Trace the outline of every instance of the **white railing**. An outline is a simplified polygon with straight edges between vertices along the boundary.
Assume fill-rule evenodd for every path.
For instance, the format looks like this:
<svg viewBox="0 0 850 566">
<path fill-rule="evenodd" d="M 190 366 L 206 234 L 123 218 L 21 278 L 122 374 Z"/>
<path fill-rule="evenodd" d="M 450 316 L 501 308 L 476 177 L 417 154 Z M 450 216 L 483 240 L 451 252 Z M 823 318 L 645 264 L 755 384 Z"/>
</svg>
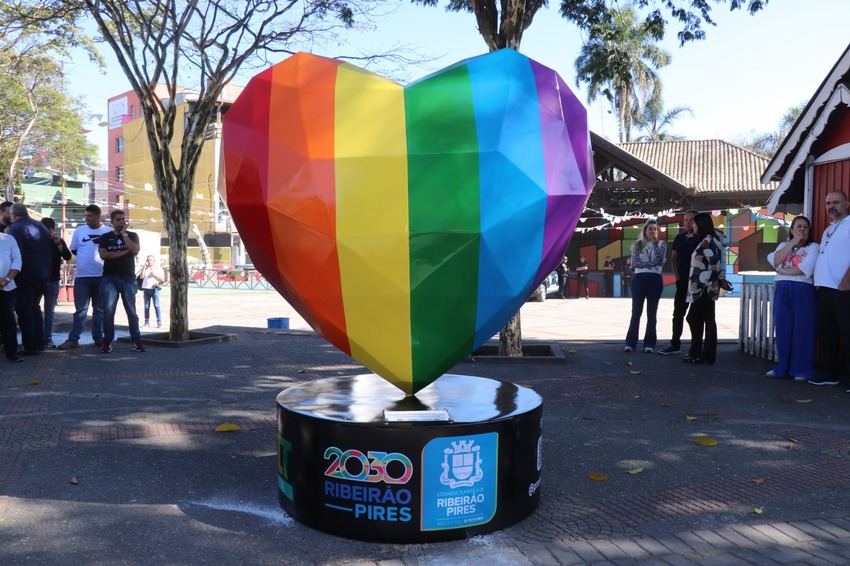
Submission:
<svg viewBox="0 0 850 566">
<path fill-rule="evenodd" d="M 741 286 L 739 342 L 739 350 L 746 353 L 765 359 L 776 361 L 777 357 L 775 345 L 775 323 L 773 315 L 774 289 L 774 283 L 760 282 L 749 282 L 745 281 Z"/>
<path fill-rule="evenodd" d="M 200 287 L 251 290 L 255 289 L 264 290 L 270 290 L 272 287 L 262 275 L 257 271 L 253 269 L 242 269 L 224 270 L 213 268 L 208 268 L 204 269 L 190 269 L 190 280 L 192 285 Z"/>
</svg>

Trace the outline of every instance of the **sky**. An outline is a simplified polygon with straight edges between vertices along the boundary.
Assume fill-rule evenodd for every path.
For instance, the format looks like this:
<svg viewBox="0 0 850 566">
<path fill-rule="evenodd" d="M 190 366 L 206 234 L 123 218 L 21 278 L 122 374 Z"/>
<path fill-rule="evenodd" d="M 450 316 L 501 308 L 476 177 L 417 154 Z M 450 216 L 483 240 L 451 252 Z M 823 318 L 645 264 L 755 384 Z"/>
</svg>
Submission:
<svg viewBox="0 0 850 566">
<path fill-rule="evenodd" d="M 786 110 L 810 98 L 850 42 L 846 23 L 850 17 L 849 0 L 770 0 L 765 9 L 753 16 L 741 11 L 729 12 L 726 1 L 712 5 L 716 27 L 706 26 L 707 39 L 680 47 L 675 35 L 678 29 L 672 21 L 661 46 L 672 55 L 671 64 L 660 70 L 666 107 L 685 104 L 693 110 L 693 117 L 685 116 L 676 122 L 671 131 L 690 139 L 722 139 L 735 142 L 754 132 L 775 131 Z M 432 60 L 426 68 L 409 70 L 411 81 L 467 58 L 486 53 L 487 49 L 476 28 L 473 14 L 445 12 L 444 7 L 432 8 L 404 3 L 396 12 L 383 18 L 372 30 L 350 32 L 342 46 L 331 45 L 316 53 L 331 56 L 354 54 L 353 49 L 367 51 L 402 44 Z M 588 108 L 589 129 L 610 139 L 617 139 L 616 121 L 606 100 L 586 103 L 586 85 L 576 86 L 573 65 L 584 39 L 576 27 L 557 15 L 557 0 L 550 0 L 550 7 L 541 9 L 523 36 L 520 52 L 558 72 Z M 106 115 L 108 98 L 129 89 L 129 84 L 111 54 L 104 49 L 108 70 L 103 75 L 81 55 L 66 65 L 68 94 L 82 97 L 92 115 Z M 101 161 L 106 162 L 107 128 L 97 126 L 96 118 L 90 118 L 90 140 L 101 147 Z M 246 84 L 251 74 L 238 77 L 235 83 Z"/>
</svg>

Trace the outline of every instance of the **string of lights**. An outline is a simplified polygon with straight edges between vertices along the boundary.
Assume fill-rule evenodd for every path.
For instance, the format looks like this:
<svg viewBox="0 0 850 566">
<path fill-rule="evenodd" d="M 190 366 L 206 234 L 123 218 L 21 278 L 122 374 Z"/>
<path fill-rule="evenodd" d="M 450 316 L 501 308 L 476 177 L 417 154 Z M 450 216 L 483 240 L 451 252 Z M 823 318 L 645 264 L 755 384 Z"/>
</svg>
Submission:
<svg viewBox="0 0 850 566">
<path fill-rule="evenodd" d="M 640 223 L 650 218 L 657 219 L 671 218 L 685 214 L 687 209 L 669 209 L 654 213 L 633 212 L 620 215 L 614 215 L 607 213 L 603 209 L 597 210 L 585 208 L 584 213 L 580 218 L 580 224 L 593 219 L 602 223 L 593 226 L 577 227 L 575 232 L 582 233 L 605 230 L 639 229 Z M 725 210 L 713 210 L 709 212 L 715 217 L 726 216 L 736 216 L 745 210 L 756 219 L 772 221 L 773 225 L 764 227 L 775 229 L 789 226 L 794 214 L 777 213 L 773 216 L 765 213 L 763 207 L 752 205 L 746 205 L 736 208 L 732 208 Z M 752 226 L 746 225 L 739 227 L 747 232 Z M 722 223 L 715 226 L 721 230 L 727 227 Z M 659 227 L 662 232 L 666 232 L 666 228 L 663 224 Z"/>
</svg>

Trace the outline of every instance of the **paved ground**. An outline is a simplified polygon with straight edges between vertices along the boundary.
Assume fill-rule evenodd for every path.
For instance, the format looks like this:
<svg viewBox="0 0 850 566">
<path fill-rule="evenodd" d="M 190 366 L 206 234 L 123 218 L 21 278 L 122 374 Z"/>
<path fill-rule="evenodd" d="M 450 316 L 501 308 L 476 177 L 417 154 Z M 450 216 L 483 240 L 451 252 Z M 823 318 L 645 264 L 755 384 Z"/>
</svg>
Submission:
<svg viewBox="0 0 850 566">
<path fill-rule="evenodd" d="M 267 292 L 197 291 L 190 296 L 191 326 L 236 334 L 235 341 L 177 349 L 154 347 L 139 355 L 122 343 L 108 356 L 86 346 L 71 352 L 52 351 L 0 369 L 0 564 L 76 565 L 81 564 L 252 564 L 424 566 L 562 564 L 850 564 L 850 395 L 841 387 L 819 387 L 764 378 L 767 362 L 736 352 L 737 300 L 724 300 L 719 306 L 722 344 L 716 367 L 689 366 L 674 357 L 623 353 L 622 343 L 629 302 L 615 298 L 529 303 L 523 310 L 525 339 L 553 342 L 566 353 L 561 363 L 463 361 L 452 372 L 508 380 L 530 386 L 544 398 L 544 463 L 540 509 L 526 520 L 500 532 L 463 541 L 410 545 L 375 544 L 332 537 L 290 520 L 277 506 L 274 395 L 291 383 L 364 372 L 360 366 L 305 329 L 282 300 Z M 266 317 L 292 316 L 292 332 L 265 330 Z M 661 337 L 669 336 L 670 301 L 664 300 L 659 313 Z M 241 432 L 214 433 L 222 422 L 238 423 Z M 698 446 L 691 439 L 704 435 L 717 439 L 717 446 Z M 70 305 L 60 305 L 60 327 L 68 324 Z M 588 480 L 591 471 L 607 475 L 607 481 Z"/>
</svg>

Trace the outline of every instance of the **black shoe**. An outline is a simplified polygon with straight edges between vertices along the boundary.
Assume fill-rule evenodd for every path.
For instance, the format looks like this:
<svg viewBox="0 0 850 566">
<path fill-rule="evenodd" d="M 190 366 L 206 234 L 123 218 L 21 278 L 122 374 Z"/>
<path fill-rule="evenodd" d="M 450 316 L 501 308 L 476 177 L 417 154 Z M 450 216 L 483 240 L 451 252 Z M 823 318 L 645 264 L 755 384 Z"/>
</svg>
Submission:
<svg viewBox="0 0 850 566">
<path fill-rule="evenodd" d="M 15 363 L 19 362 L 23 362 L 24 358 L 20 356 L 16 355 L 12 355 L 14 356 L 7 356 L 7 361 Z"/>
<path fill-rule="evenodd" d="M 686 355 L 683 359 L 683 362 L 693 364 L 702 364 L 703 362 L 701 358 L 692 356 L 689 354 L 690 355 Z"/>
<path fill-rule="evenodd" d="M 660 350 L 656 350 L 657 353 L 661 355 L 676 355 L 680 354 L 681 349 L 679 347 L 671 345 L 666 348 Z"/>
</svg>

